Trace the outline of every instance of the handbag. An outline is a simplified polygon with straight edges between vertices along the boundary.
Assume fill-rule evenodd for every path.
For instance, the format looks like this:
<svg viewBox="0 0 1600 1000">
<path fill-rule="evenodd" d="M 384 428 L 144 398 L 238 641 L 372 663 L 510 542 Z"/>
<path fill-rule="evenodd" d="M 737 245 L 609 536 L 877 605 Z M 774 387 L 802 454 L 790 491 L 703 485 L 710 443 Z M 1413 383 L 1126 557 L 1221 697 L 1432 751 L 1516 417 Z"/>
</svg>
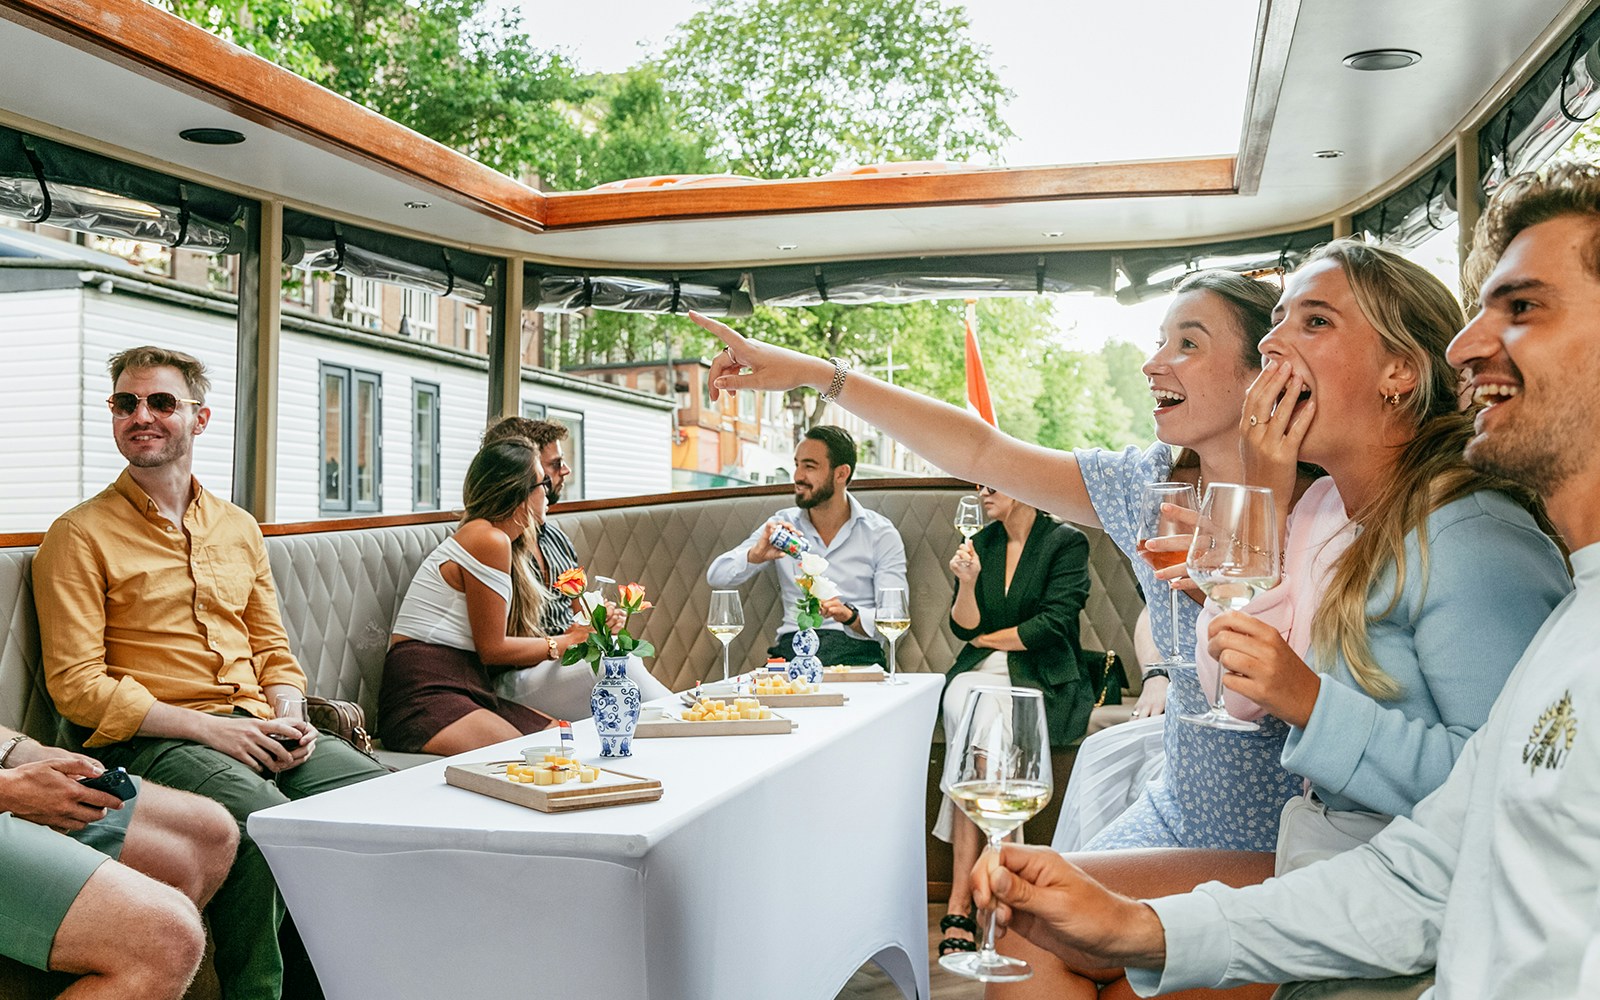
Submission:
<svg viewBox="0 0 1600 1000">
<path fill-rule="evenodd" d="M 1281 812 L 1276 852 L 1275 877 L 1353 849 L 1369 841 L 1390 823 L 1394 817 L 1371 812 L 1332 810 L 1308 791 L 1289 799 Z"/>
<path fill-rule="evenodd" d="M 1121 704 L 1122 693 L 1127 684 L 1127 678 L 1116 651 L 1079 650 L 1080 663 L 1089 680 L 1091 690 L 1097 693 L 1094 707 L 1098 708 L 1105 704 Z"/>
<path fill-rule="evenodd" d="M 373 743 L 365 725 L 364 711 L 358 702 L 307 696 L 307 720 L 316 728 L 327 731 L 341 738 L 369 757 L 374 755 Z"/>
</svg>

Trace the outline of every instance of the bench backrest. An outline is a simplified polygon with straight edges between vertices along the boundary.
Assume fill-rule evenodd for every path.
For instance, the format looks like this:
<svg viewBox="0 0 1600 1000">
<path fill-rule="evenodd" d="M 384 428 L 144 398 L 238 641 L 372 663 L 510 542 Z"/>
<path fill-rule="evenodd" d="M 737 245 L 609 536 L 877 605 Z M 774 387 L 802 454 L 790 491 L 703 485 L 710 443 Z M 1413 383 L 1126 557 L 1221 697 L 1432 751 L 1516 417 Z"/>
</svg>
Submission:
<svg viewBox="0 0 1600 1000">
<path fill-rule="evenodd" d="M 419 563 L 454 528 L 451 522 L 270 534 L 266 541 L 290 643 L 305 668 L 312 694 L 359 701 L 374 719 L 390 622 Z M 703 575 L 712 558 L 742 541 L 759 523 L 789 502 L 783 495 L 734 495 L 634 506 L 615 506 L 553 514 L 592 572 L 644 584 L 656 607 L 636 621 L 659 652 L 649 666 L 660 680 L 677 690 L 720 674 L 720 647 L 704 628 L 710 595 Z M 898 666 L 906 671 L 944 671 L 960 647 L 946 626 L 953 584 L 946 564 L 958 540 L 949 523 L 961 488 L 857 489 L 861 503 L 884 514 L 898 526 L 907 551 L 913 626 L 898 644 Z M 29 576 L 32 547 L 0 549 L 0 722 L 43 739 L 54 739 L 57 721 L 42 684 L 38 635 Z M 1083 620 L 1084 647 L 1110 649 L 1133 662 L 1132 626 L 1143 603 L 1126 560 L 1103 533 L 1090 529 L 1092 592 Z M 760 663 L 782 614 L 774 573 L 764 573 L 744 588 L 745 630 L 732 644 L 735 662 L 746 667 Z"/>
</svg>

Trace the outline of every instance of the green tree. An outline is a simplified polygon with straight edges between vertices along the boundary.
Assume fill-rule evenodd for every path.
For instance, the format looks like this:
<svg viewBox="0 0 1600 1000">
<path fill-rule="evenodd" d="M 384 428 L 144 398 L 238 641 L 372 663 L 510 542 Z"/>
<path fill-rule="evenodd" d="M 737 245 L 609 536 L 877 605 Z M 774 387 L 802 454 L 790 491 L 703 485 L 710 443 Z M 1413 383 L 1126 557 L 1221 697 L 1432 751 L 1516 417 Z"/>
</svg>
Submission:
<svg viewBox="0 0 1600 1000">
<path fill-rule="evenodd" d="M 1106 391 L 1112 375 L 1102 354 L 1073 351 L 1053 344 L 1044 353 L 1038 366 L 1046 389 L 1034 402 L 1040 423 L 1036 443 L 1063 450 L 1088 447 L 1120 448 L 1133 443 L 1145 443 L 1150 438 L 1137 436 L 1132 427 L 1133 414 L 1116 393 Z"/>
<path fill-rule="evenodd" d="M 1153 415 L 1153 398 L 1150 393 L 1149 383 L 1142 370 L 1146 357 L 1145 349 L 1125 341 L 1113 341 L 1105 345 L 1099 353 L 1108 370 L 1110 393 L 1127 408 L 1130 418 L 1129 431 L 1132 436 L 1127 443 L 1150 441 L 1155 439 L 1155 425 Z"/>
<path fill-rule="evenodd" d="M 935 0 L 713 0 L 679 28 L 664 56 L 663 80 L 684 101 L 684 126 L 705 136 L 714 153 L 742 173 L 763 178 L 816 175 L 844 165 L 893 160 L 995 158 L 1011 133 L 999 111 L 1009 96 L 991 65 L 989 51 L 969 40 L 969 22 L 962 7 L 944 7 Z"/>
</svg>

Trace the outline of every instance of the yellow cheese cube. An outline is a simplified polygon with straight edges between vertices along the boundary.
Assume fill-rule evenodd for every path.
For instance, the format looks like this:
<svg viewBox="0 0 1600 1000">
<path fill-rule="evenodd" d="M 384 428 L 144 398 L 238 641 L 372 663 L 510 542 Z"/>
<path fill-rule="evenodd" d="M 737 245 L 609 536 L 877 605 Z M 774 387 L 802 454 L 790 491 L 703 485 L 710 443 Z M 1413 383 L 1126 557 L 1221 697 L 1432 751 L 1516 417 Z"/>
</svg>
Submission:
<svg viewBox="0 0 1600 1000">
<path fill-rule="evenodd" d="M 554 781 L 554 773 L 550 770 L 541 768 L 533 772 L 533 783 L 537 785 L 551 785 Z"/>
<path fill-rule="evenodd" d="M 583 767 L 579 773 L 579 778 L 582 783 L 590 783 L 597 780 L 599 772 L 597 768 L 589 767 Z"/>
</svg>

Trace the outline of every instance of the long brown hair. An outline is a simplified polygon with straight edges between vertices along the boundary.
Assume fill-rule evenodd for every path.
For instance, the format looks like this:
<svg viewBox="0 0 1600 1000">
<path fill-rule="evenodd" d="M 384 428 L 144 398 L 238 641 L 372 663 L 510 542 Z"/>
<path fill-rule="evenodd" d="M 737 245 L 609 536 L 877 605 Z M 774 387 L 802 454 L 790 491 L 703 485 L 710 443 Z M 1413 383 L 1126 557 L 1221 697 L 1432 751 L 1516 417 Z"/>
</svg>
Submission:
<svg viewBox="0 0 1600 1000">
<path fill-rule="evenodd" d="M 1537 515 L 1537 499 L 1523 486 L 1470 468 L 1462 455 L 1472 432 L 1475 412 L 1458 410 L 1459 375 L 1445 358 L 1445 349 L 1465 321 L 1454 295 L 1434 275 L 1396 253 L 1347 238 L 1326 244 L 1305 262 L 1332 260 L 1341 268 L 1367 321 L 1375 328 L 1385 351 L 1408 362 L 1418 374 L 1416 387 L 1396 405 L 1415 427 L 1415 436 L 1402 448 L 1392 472 L 1376 495 L 1351 517 L 1362 530 L 1337 561 L 1312 626 L 1312 651 L 1324 670 L 1341 653 L 1356 682 L 1375 699 L 1391 700 L 1403 694 L 1399 684 L 1372 657 L 1367 626 L 1396 610 L 1409 571 L 1418 572 L 1425 591 L 1430 568 L 1426 532 L 1421 530 L 1431 512 L 1483 488 L 1504 491 Z M 1367 603 L 1378 577 L 1390 566 L 1394 566 L 1394 593 L 1387 607 L 1374 616 L 1367 615 Z M 1412 531 L 1418 531 L 1418 566 L 1407 565 L 1405 541 Z"/>
<path fill-rule="evenodd" d="M 529 442 L 517 437 L 494 442 L 481 448 L 470 463 L 463 486 L 464 511 L 460 523 L 476 519 L 497 522 L 509 519 L 526 503 L 535 489 L 540 489 L 543 477 L 537 454 Z M 507 628 L 507 635 L 525 636 L 537 634 L 540 615 L 548 596 L 530 565 L 527 547 L 537 541 L 532 531 L 524 531 L 513 540 L 511 565 L 512 597 Z"/>
</svg>

